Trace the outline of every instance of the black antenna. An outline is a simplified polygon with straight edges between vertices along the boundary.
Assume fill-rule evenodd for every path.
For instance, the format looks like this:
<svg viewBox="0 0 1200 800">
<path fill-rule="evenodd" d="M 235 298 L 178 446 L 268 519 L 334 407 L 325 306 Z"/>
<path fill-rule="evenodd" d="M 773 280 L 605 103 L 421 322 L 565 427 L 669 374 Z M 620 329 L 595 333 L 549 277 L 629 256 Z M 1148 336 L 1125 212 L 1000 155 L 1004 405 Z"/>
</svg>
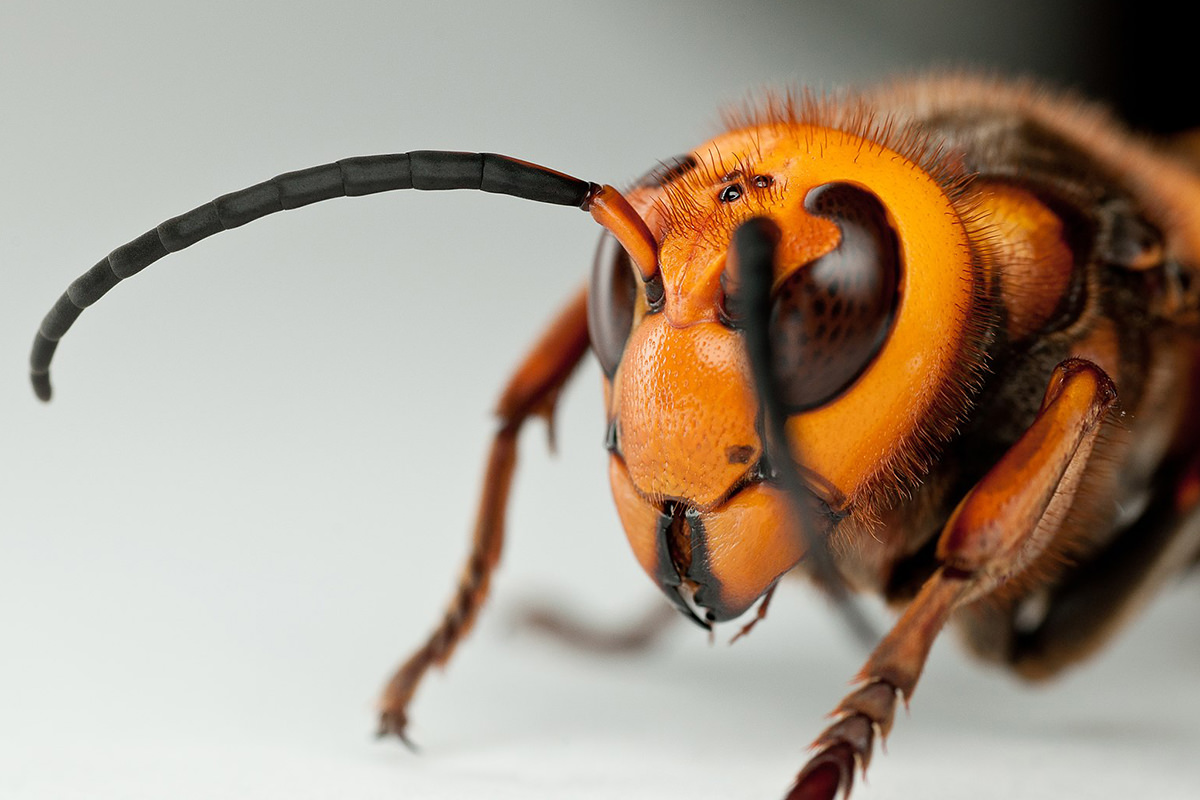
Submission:
<svg viewBox="0 0 1200 800">
<path fill-rule="evenodd" d="M 235 228 L 267 215 L 338 197 L 352 197 L 402 189 L 433 190 L 468 189 L 510 195 L 542 203 L 581 207 L 586 210 L 600 186 L 530 163 L 497 154 L 442 151 L 415 151 L 407 153 L 354 157 L 277 176 L 269 180 L 223 196 L 163 223 L 116 249 L 72 283 L 43 320 L 34 341 L 30 360 L 33 389 L 41 400 L 48 401 L 52 394 L 48 370 L 58 343 L 85 308 L 96 302 L 117 284 L 170 253 L 179 251 L 219 232 Z"/>
<path fill-rule="evenodd" d="M 775 252 L 781 234 L 775 223 L 763 216 L 744 221 L 734 232 L 731 245 L 737 260 L 737 288 L 734 300 L 745 331 L 746 346 L 761 410 L 766 458 L 788 498 L 793 517 L 798 523 L 806 544 L 806 567 L 816 583 L 828 594 L 844 617 L 853 634 L 861 641 L 873 647 L 879 639 L 878 634 L 848 590 L 835 563 L 826 537 L 819 534 L 812 523 L 811 493 L 795 462 L 796 444 L 789 439 L 786 429 L 787 411 L 778 391 L 774 370 L 773 347 L 769 331 Z"/>
</svg>

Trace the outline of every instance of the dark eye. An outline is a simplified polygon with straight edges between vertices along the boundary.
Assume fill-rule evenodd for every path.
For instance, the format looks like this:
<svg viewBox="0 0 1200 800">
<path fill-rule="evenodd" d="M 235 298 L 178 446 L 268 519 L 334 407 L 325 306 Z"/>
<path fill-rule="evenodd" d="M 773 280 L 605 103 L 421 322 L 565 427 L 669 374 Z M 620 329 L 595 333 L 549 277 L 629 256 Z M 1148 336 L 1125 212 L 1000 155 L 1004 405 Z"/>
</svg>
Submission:
<svg viewBox="0 0 1200 800">
<path fill-rule="evenodd" d="M 723 188 L 718 197 L 719 201 L 723 203 L 730 203 L 739 199 L 744 192 L 743 187 L 735 183 Z"/>
<path fill-rule="evenodd" d="M 637 289 L 637 283 L 629 256 L 613 236 L 606 233 L 601 239 L 595 258 L 588 294 L 588 327 L 592 347 L 606 376 L 612 378 L 618 366 L 632 326 Z"/>
<path fill-rule="evenodd" d="M 794 272 L 777 291 L 771 315 L 770 330 L 776 356 L 776 373 L 783 399 L 793 412 L 827 404 L 854 382 L 878 354 L 891 327 L 897 303 L 900 267 L 897 240 L 879 198 L 856 185 L 833 183 L 811 190 L 804 205 L 811 214 L 832 220 L 841 231 L 841 240 L 836 249 Z"/>
</svg>

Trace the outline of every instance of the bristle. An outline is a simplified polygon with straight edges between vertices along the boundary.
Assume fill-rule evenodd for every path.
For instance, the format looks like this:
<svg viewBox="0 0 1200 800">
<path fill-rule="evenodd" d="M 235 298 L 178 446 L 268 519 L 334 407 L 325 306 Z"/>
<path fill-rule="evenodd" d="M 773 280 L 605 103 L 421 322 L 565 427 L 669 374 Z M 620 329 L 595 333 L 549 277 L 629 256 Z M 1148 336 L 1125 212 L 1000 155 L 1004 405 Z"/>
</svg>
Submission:
<svg viewBox="0 0 1200 800">
<path fill-rule="evenodd" d="M 680 230 L 717 250 L 727 247 L 729 232 L 750 217 L 763 212 L 748 193 L 737 206 L 702 203 L 723 176 L 738 168 L 749 174 L 761 156 L 762 133 L 794 134 L 801 149 L 819 153 L 830 138 L 840 134 L 857 139 L 859 147 L 874 154 L 895 153 L 917 166 L 937 183 L 963 221 L 969 241 L 966 259 L 977 278 L 961 352 L 948 379 L 943 383 L 919 425 L 887 457 L 879 461 L 854 499 L 854 516 L 858 525 L 874 529 L 883 511 L 909 498 L 971 410 L 986 373 L 986 347 L 999 318 L 999 306 L 995 297 L 995 253 L 987 238 L 990 230 L 978 209 L 977 194 L 961 157 L 921 125 L 918 116 L 897 103 L 880 101 L 879 95 L 846 91 L 823 94 L 802 90 L 779 93 L 764 93 L 724 115 L 730 131 L 747 133 L 752 144 L 745 152 L 723 153 L 715 144 L 692 153 L 697 166 L 667 186 L 654 198 L 655 208 L 663 223 L 661 237 Z M 763 205 L 778 198 L 786 187 L 778 184 Z"/>
</svg>

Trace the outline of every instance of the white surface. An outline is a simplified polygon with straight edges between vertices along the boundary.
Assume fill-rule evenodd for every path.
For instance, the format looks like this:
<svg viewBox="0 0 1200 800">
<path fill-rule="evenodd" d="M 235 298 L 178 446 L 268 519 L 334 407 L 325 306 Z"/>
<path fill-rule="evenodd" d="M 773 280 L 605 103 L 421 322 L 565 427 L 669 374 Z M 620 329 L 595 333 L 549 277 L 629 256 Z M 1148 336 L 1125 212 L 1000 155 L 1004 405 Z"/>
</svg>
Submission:
<svg viewBox="0 0 1200 800">
<path fill-rule="evenodd" d="M 859 660 L 830 619 L 801 611 L 813 599 L 793 586 L 781 592 L 769 622 L 734 648 L 710 647 L 683 624 L 655 655 L 608 660 L 582 657 L 527 636 L 505 637 L 502 612 L 493 613 L 447 676 L 430 682 L 415 709 L 420 755 L 368 739 L 369 705 L 382 649 L 365 625 L 352 637 L 340 620 L 308 621 L 305 636 L 272 641 L 255 604 L 215 613 L 213 622 L 146 638 L 118 620 L 105 620 L 101 659 L 62 640 L 40 644 L 32 657 L 7 668 L 11 679 L 0 759 L 0 796 L 7 798 L 327 798 L 587 798 L 688 796 L 698 798 L 777 798 Z M 861 797 L 1192 798 L 1199 783 L 1195 637 L 1187 636 L 1200 596 L 1194 584 L 1170 598 L 1106 656 L 1052 689 L 1033 691 L 963 663 L 947 641 L 938 648 L 909 715 L 901 715 L 885 753 L 877 756 Z M 362 609 L 383 630 L 389 620 L 382 609 Z M 278 610 L 280 628 L 299 628 L 294 616 Z M 77 625 L 59 625 L 60 633 L 78 635 Z"/>
<path fill-rule="evenodd" d="M 630 557 L 607 494 L 595 366 L 587 367 L 564 399 L 558 460 L 545 457 L 540 429 L 526 436 L 512 512 L 512 534 L 491 606 L 445 677 L 430 680 L 413 709 L 420 757 L 372 739 L 374 695 L 387 673 L 435 621 L 463 555 L 494 394 L 540 325 L 585 276 L 596 231 L 584 214 L 487 196 L 414 194 L 337 201 L 262 220 L 170 258 L 112 291 L 70 331 L 55 362 L 56 401 L 40 407 L 25 382 L 27 348 L 40 318 L 67 283 L 115 246 L 210 198 L 285 171 L 352 155 L 427 147 L 505 152 L 598 180 L 621 183 L 716 131 L 717 109 L 764 85 L 829 85 L 935 61 L 1009 58 L 1030 69 L 1078 55 L 1039 3 L 998 8 L 971 2 L 948 35 L 932 2 L 911 16 L 868 3 L 845 3 L 855 21 L 782 3 L 489 3 L 441 6 L 339 2 L 336 13 L 316 3 L 58 3 L 6 0 L 0 6 L 0 143 L 5 160 L 0 226 L 0 798 L 609 798 L 772 798 L 781 793 L 861 658 L 817 601 L 797 586 L 780 593 L 770 619 L 738 647 L 712 646 L 686 625 L 650 657 L 597 661 L 508 629 L 528 596 L 565 598 L 586 617 L 619 625 L 658 599 Z M 1052 690 L 1033 692 L 966 664 L 945 640 L 862 797 L 1194 797 L 1200 795 L 1197 586 L 1177 590 L 1103 658 Z"/>
</svg>

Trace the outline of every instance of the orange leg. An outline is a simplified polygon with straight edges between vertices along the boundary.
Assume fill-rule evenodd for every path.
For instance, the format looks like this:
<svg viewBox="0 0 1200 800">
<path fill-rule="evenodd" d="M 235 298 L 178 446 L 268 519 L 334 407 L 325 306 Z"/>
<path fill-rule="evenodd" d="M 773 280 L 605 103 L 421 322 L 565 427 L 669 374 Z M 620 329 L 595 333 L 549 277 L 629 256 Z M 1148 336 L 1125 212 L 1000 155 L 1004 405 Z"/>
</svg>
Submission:
<svg viewBox="0 0 1200 800">
<path fill-rule="evenodd" d="M 1157 489 L 1139 518 L 1098 551 L 1072 562 L 1069 569 L 1041 599 L 1045 606 L 1040 619 L 1034 627 L 1018 624 L 1015 608 L 1006 604 L 982 603 L 973 605 L 962 620 L 969 647 L 981 657 L 1005 664 L 1028 681 L 1046 680 L 1095 653 L 1136 616 L 1162 586 L 1185 573 L 1200 555 L 1200 457 L 1193 456 L 1187 463 L 1156 479 Z"/>
<path fill-rule="evenodd" d="M 380 735 L 394 734 L 411 746 L 406 734 L 407 710 L 419 684 L 431 666 L 445 666 L 460 640 L 469 632 L 486 599 L 492 571 L 499 560 L 503 541 L 505 511 L 516 461 L 517 436 L 523 423 L 532 414 L 544 415 L 549 422 L 558 393 L 587 350 L 586 292 L 580 292 L 554 321 L 518 369 L 502 395 L 498 406 L 499 428 L 494 438 L 487 464 L 482 495 L 477 514 L 471 551 L 455 592 L 440 623 L 425 643 L 398 669 L 384 690 L 380 703 Z"/>
<path fill-rule="evenodd" d="M 1116 401 L 1114 385 L 1098 366 L 1080 359 L 1069 359 L 1056 367 L 1037 419 L 1015 444 L 962 501 L 944 528 L 937 547 L 941 567 L 930 577 L 896 624 L 873 652 L 855 680 L 860 687 L 847 696 L 833 713 L 836 719 L 812 745 L 817 752 L 799 774 L 786 800 L 832 799 L 840 791 L 850 794 L 856 763 L 865 773 L 876 733 L 885 739 L 893 723 L 897 694 L 908 703 L 936 636 L 956 608 L 982 597 L 1020 573 L 1045 552 L 1056 535 L 1063 513 L 1070 507 L 1103 418 Z"/>
</svg>

